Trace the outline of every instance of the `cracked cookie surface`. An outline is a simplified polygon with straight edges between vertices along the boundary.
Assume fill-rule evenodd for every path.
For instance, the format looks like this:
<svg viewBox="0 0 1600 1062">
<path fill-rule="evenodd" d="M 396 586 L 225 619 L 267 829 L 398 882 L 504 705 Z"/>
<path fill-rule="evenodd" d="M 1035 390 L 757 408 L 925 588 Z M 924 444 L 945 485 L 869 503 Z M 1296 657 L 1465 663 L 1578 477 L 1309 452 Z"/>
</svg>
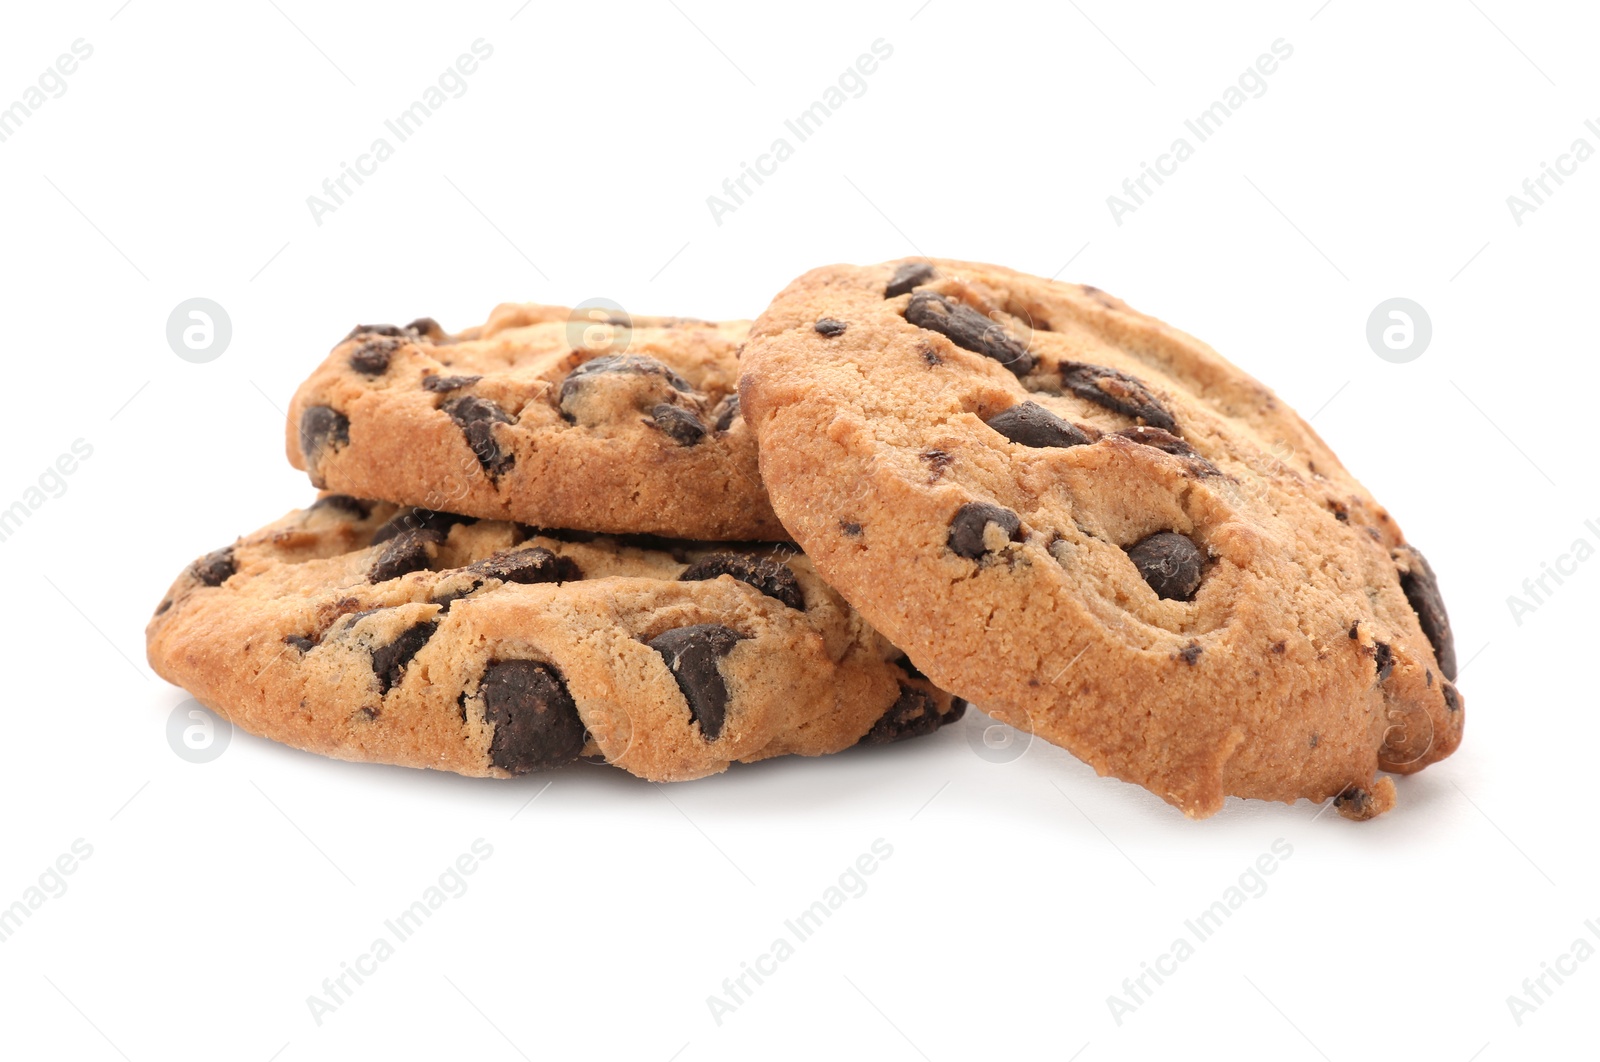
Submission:
<svg viewBox="0 0 1600 1062">
<path fill-rule="evenodd" d="M 1269 390 L 1200 342 L 1091 287 L 1053 282 L 985 264 L 917 259 L 868 267 L 825 266 L 794 281 L 754 324 L 742 360 L 741 407 L 759 436 L 761 470 L 779 517 L 822 574 L 937 683 L 1007 722 L 1062 745 L 1102 773 L 1142 785 L 1195 818 L 1215 813 L 1228 795 L 1287 801 L 1338 797 L 1346 817 L 1368 818 L 1393 804 L 1394 785 L 1376 772 L 1411 773 L 1450 754 L 1461 740 L 1463 717 L 1449 623 L 1432 569 L 1311 428 Z"/>
<path fill-rule="evenodd" d="M 487 518 L 606 531 L 729 540 L 785 539 L 759 478 L 753 434 L 740 415 L 736 394 L 737 356 L 749 324 L 656 317 L 588 319 L 565 307 L 508 304 L 497 307 L 485 324 L 450 336 L 429 318 L 403 325 L 358 325 L 298 390 L 290 406 L 286 442 L 289 459 L 321 488 Z"/>
<path fill-rule="evenodd" d="M 193 563 L 174 583 L 147 628 L 147 654 L 154 669 L 241 728 L 293 746 L 333 757 L 503 777 L 596 757 L 650 781 L 688 780 L 746 762 L 787 754 L 815 755 L 926 734 L 959 717 L 963 706 L 916 674 L 900 653 L 818 578 L 808 560 L 791 545 L 743 545 L 553 531 L 330 494 Z"/>
</svg>

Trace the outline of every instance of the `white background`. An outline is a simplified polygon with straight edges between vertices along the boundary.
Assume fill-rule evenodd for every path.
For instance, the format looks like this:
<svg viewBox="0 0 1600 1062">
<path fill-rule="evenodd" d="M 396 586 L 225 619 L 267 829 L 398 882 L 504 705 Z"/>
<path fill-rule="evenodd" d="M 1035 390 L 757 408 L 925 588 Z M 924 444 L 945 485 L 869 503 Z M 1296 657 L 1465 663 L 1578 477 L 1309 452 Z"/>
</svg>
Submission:
<svg viewBox="0 0 1600 1062">
<path fill-rule="evenodd" d="M 83 37 L 94 53 L 0 148 L 0 282 L 8 340 L 0 508 L 17 500 L 80 437 L 94 452 L 0 549 L 9 594 L 1 905 L 10 904 L 80 837 L 94 852 L 0 949 L 0 1054 L 98 1059 L 411 1057 L 701 1059 L 852 1057 L 1138 1059 L 1161 1057 L 1527 1059 L 1592 1057 L 1600 961 L 1588 961 L 1518 1026 L 1505 1000 L 1600 920 L 1590 803 L 1597 756 L 1594 602 L 1600 561 L 1586 561 L 1518 624 L 1506 600 L 1581 537 L 1600 545 L 1594 452 L 1597 160 L 1588 161 L 1518 226 L 1505 201 L 1600 118 L 1588 5 L 1344 0 L 1209 5 L 884 3 L 352 4 L 99 1 L 8 6 L 0 39 L 0 106 Z M 1100 286 L 1206 339 L 1305 413 L 1434 562 L 1454 618 L 1469 724 L 1460 753 L 1401 784 L 1397 810 L 1363 826 L 1311 807 L 1241 803 L 1202 823 L 1039 742 L 1007 763 L 982 758 L 983 716 L 904 747 L 761 765 L 665 789 L 595 766 L 497 783 L 321 760 L 239 733 L 213 763 L 186 763 L 167 745 L 167 717 L 185 698 L 143 664 L 142 627 L 169 582 L 189 560 L 308 501 L 310 486 L 284 462 L 282 412 L 298 382 L 353 323 L 433 315 L 451 330 L 479 322 L 496 301 L 613 299 L 636 313 L 747 317 L 807 267 L 920 253 L 987 261 Z M 1294 54 L 1141 208 L 1115 223 L 1105 202 L 1280 37 Z M 494 55 L 320 227 L 305 202 L 480 37 Z M 879 837 L 894 851 L 854 897 L 719 1026 L 706 1003 Z M 306 1004 L 479 837 L 494 851 L 452 899 L 319 1026 Z M 880 37 L 894 55 L 741 206 L 716 224 L 706 203 Z M 1107 1003 L 1280 837 L 1293 855 L 1143 1006 L 1116 1023 Z M 1371 308 L 1394 295 L 1418 300 L 1433 319 L 1432 345 L 1409 365 L 1379 360 L 1363 334 Z M 226 307 L 234 339 L 215 362 L 180 361 L 164 339 L 168 312 L 195 295 Z"/>
</svg>

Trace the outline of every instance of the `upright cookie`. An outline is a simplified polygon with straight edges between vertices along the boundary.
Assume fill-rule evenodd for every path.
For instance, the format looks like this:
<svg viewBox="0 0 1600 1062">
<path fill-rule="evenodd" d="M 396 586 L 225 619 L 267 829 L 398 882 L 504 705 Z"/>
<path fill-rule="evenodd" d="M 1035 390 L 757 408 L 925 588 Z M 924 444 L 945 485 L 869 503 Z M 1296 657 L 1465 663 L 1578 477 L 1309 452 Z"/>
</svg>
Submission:
<svg viewBox="0 0 1600 1062">
<path fill-rule="evenodd" d="M 676 318 L 591 318 L 563 307 L 507 304 L 497 307 L 486 324 L 449 336 L 428 318 L 404 326 L 357 326 L 299 389 L 291 402 L 287 435 L 288 458 L 321 488 L 487 518 L 622 533 L 650 533 L 704 539 L 785 539 L 758 476 L 754 436 L 740 415 L 735 387 L 746 322 L 712 323 Z"/>
<path fill-rule="evenodd" d="M 762 473 L 781 519 L 824 577 L 936 682 L 1006 721 L 1064 746 L 1100 772 L 1145 786 L 1195 818 L 1214 814 L 1227 794 L 1285 801 L 1339 797 L 1341 813 L 1367 818 L 1393 803 L 1393 784 L 1376 771 L 1414 772 L 1455 750 L 1464 725 L 1448 619 L 1431 568 L 1313 431 L 1269 390 L 1201 343 L 1101 292 L 980 264 L 920 260 L 813 270 L 789 286 L 755 324 L 743 356 L 742 407 L 759 435 Z"/>
<path fill-rule="evenodd" d="M 247 731 L 324 755 L 502 778 L 593 756 L 655 781 L 692 779 L 741 763 L 786 754 L 814 755 L 925 734 L 959 717 L 962 706 L 901 664 L 904 657 L 819 579 L 793 546 L 748 547 L 536 531 L 517 525 L 325 494 L 316 503 L 195 562 L 176 580 L 147 628 L 148 658 L 156 671 Z"/>
</svg>

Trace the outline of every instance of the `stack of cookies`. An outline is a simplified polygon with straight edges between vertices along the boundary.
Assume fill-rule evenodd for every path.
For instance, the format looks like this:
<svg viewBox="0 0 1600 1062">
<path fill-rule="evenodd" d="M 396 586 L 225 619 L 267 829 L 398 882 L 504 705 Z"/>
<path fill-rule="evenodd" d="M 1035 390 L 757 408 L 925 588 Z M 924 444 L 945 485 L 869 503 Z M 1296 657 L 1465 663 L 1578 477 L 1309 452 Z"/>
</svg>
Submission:
<svg viewBox="0 0 1600 1062">
<path fill-rule="evenodd" d="M 868 267 L 826 266 L 795 280 L 754 323 L 580 315 L 561 307 L 501 305 L 484 325 L 449 335 L 431 320 L 356 328 L 298 390 L 289 413 L 288 456 L 322 491 L 313 504 L 198 560 L 170 587 L 146 633 L 156 671 L 244 729 L 325 755 L 503 778 L 589 758 L 655 781 L 691 779 L 783 753 L 815 755 L 929 734 L 962 714 L 966 701 L 1202 818 L 1228 797 L 1334 800 L 1347 818 L 1371 818 L 1394 804 L 1392 773 L 1412 773 L 1454 751 L 1464 727 L 1449 621 L 1429 564 L 1312 430 L 1271 392 L 1199 342 L 1099 291 L 978 264 L 920 259 Z"/>
</svg>

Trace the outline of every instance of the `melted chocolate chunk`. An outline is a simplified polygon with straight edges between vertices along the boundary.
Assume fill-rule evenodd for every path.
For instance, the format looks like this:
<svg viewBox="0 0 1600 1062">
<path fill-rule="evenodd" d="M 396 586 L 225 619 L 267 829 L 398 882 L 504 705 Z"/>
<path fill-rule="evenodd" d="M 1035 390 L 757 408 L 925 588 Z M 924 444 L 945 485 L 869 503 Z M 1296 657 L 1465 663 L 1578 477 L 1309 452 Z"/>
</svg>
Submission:
<svg viewBox="0 0 1600 1062">
<path fill-rule="evenodd" d="M 310 406 L 302 414 L 299 429 L 299 441 L 301 452 L 308 466 L 315 469 L 325 449 L 335 449 L 348 445 L 350 422 L 346 416 L 328 406 Z"/>
<path fill-rule="evenodd" d="M 913 325 L 940 333 L 962 348 L 981 354 L 999 362 L 1019 376 L 1024 376 L 1034 368 L 1035 359 L 1032 353 L 1000 325 L 969 307 L 933 292 L 918 292 L 912 297 L 905 310 L 905 319 Z"/>
<path fill-rule="evenodd" d="M 304 653 L 312 649 L 317 643 L 311 638 L 298 635 L 288 635 L 283 639 L 284 643 Z"/>
<path fill-rule="evenodd" d="M 884 298 L 893 298 L 911 291 L 917 286 L 934 278 L 937 272 L 930 263 L 921 261 L 903 263 L 895 270 L 884 292 Z"/>
<path fill-rule="evenodd" d="M 845 322 L 830 318 L 822 318 L 815 322 L 814 329 L 817 333 L 830 338 L 836 337 L 844 333 L 848 326 Z"/>
<path fill-rule="evenodd" d="M 651 421 L 655 427 L 663 431 L 681 446 L 694 446 L 702 440 L 706 433 L 706 428 L 693 412 L 673 405 L 663 403 L 654 406 L 650 411 Z"/>
<path fill-rule="evenodd" d="M 1379 683 L 1384 682 L 1391 674 L 1395 665 L 1393 651 L 1390 644 L 1382 641 L 1374 641 L 1375 650 L 1374 657 L 1377 679 Z"/>
<path fill-rule="evenodd" d="M 1372 796 L 1366 789 L 1355 786 L 1349 786 L 1334 799 L 1335 808 L 1344 816 L 1360 820 L 1370 818 L 1372 814 Z"/>
<path fill-rule="evenodd" d="M 405 326 L 405 331 L 421 337 L 425 337 L 430 339 L 442 337 L 445 333 L 437 321 L 430 317 L 418 317 Z"/>
<path fill-rule="evenodd" d="M 441 408 L 462 431 L 468 444 L 486 473 L 494 480 L 510 469 L 515 462 L 515 455 L 501 448 L 494 435 L 493 424 L 514 424 L 514 419 L 496 404 L 476 396 L 462 396 L 446 401 Z"/>
<path fill-rule="evenodd" d="M 403 679 L 407 665 L 437 630 L 438 622 L 429 621 L 416 624 L 402 632 L 392 643 L 372 651 L 372 667 L 382 694 L 386 694 Z"/>
<path fill-rule="evenodd" d="M 564 380 L 559 391 L 559 401 L 562 406 L 583 386 L 597 376 L 614 373 L 657 375 L 663 377 L 675 390 L 687 393 L 693 390 L 690 384 L 663 362 L 648 356 L 628 354 L 612 354 L 593 358 L 574 369 Z"/>
<path fill-rule="evenodd" d="M 1141 381 L 1134 377 L 1108 367 L 1076 362 L 1063 362 L 1060 369 L 1063 386 L 1076 395 L 1120 414 L 1140 420 L 1151 426 L 1173 432 L 1177 430 L 1175 420 Z"/>
<path fill-rule="evenodd" d="M 1455 713 L 1461 709 L 1461 702 L 1459 693 L 1455 686 L 1448 682 L 1441 683 L 1441 689 L 1447 710 Z"/>
<path fill-rule="evenodd" d="M 430 531 L 439 533 L 439 541 L 443 541 L 452 527 L 458 524 L 469 525 L 478 522 L 476 517 L 432 510 L 419 507 L 402 508 L 374 532 L 369 544 L 374 545 L 387 541 L 407 531 Z"/>
<path fill-rule="evenodd" d="M 725 398 L 712 412 L 712 421 L 716 430 L 720 432 L 728 431 L 733 423 L 741 414 L 740 396 L 736 393 Z"/>
<path fill-rule="evenodd" d="M 206 586 L 218 587 L 237 571 L 233 547 L 229 546 L 209 553 L 195 562 L 191 569 L 195 577 Z"/>
<path fill-rule="evenodd" d="M 1128 556 L 1144 579 L 1160 598 L 1186 601 L 1191 599 L 1202 581 L 1203 556 L 1199 548 L 1186 536 L 1172 532 L 1160 532 L 1149 536 L 1127 549 Z"/>
<path fill-rule="evenodd" d="M 728 627 L 712 624 L 699 624 L 667 631 L 647 643 L 663 657 L 688 705 L 691 718 L 700 725 L 702 737 L 707 741 L 714 741 L 720 736 L 726 721 L 728 694 L 718 663 L 743 637 Z"/>
<path fill-rule="evenodd" d="M 1202 654 L 1203 649 L 1198 643 L 1191 641 L 1190 644 L 1176 654 L 1178 658 L 1180 658 L 1187 664 L 1191 666 L 1196 665 L 1198 660 Z"/>
<path fill-rule="evenodd" d="M 423 378 L 421 382 L 423 389 L 433 393 L 446 393 L 471 386 L 483 378 L 477 375 L 430 375 Z"/>
<path fill-rule="evenodd" d="M 370 583 L 381 583 L 430 566 L 433 554 L 429 547 L 444 542 L 444 533 L 433 530 L 404 530 L 390 539 L 368 573 Z"/>
<path fill-rule="evenodd" d="M 392 324 L 378 324 L 374 325 L 358 324 L 343 338 L 346 342 L 363 335 L 387 336 L 392 337 L 400 337 L 405 334 L 404 330 Z"/>
<path fill-rule="evenodd" d="M 781 602 L 791 608 L 801 610 L 805 608 L 803 592 L 795 575 L 787 566 L 772 559 L 749 554 L 728 552 L 709 555 L 694 561 L 679 577 L 680 581 L 697 581 L 713 579 L 726 575 L 752 586 L 765 595 Z"/>
<path fill-rule="evenodd" d="M 1021 403 L 999 413 L 987 421 L 988 426 L 1009 440 L 1024 446 L 1039 448 L 1050 447 L 1069 447 L 1088 444 L 1092 440 L 1082 430 L 1043 407 L 1031 401 Z"/>
<path fill-rule="evenodd" d="M 553 666 L 526 660 L 507 660 L 490 663 L 479 684 L 479 695 L 483 701 L 486 720 L 494 729 L 489 752 L 492 765 L 516 775 L 561 766 L 579 758 L 587 741 L 587 734 L 572 698 L 558 670 Z"/>
<path fill-rule="evenodd" d="M 979 560 L 988 552 L 984 541 L 986 528 L 991 524 L 995 525 L 1012 541 L 1021 541 L 1020 519 L 1016 513 L 992 503 L 967 503 L 958 510 L 951 522 L 947 542 L 952 551 L 965 558 Z"/>
<path fill-rule="evenodd" d="M 927 676 L 912 662 L 908 655 L 902 653 L 894 662 L 899 668 L 911 677 L 919 679 L 926 680 Z"/>
<path fill-rule="evenodd" d="M 919 457 L 929 465 L 930 482 L 934 482 L 941 478 L 943 474 L 954 462 L 955 456 L 944 450 L 938 449 L 931 449 L 920 453 Z"/>
<path fill-rule="evenodd" d="M 1410 546 L 1401 546 L 1395 550 L 1396 558 L 1404 560 L 1408 569 L 1400 574 L 1401 586 L 1407 599 L 1417 616 L 1422 630 L 1434 649 L 1441 671 L 1447 679 L 1454 680 L 1458 671 L 1450 621 L 1433 570 L 1421 553 Z"/>
<path fill-rule="evenodd" d="M 369 517 L 371 513 L 372 503 L 346 494 L 328 494 L 317 499 L 309 508 L 313 510 L 327 508 L 346 513 L 359 520 L 363 520 Z"/>
<path fill-rule="evenodd" d="M 583 577 L 579 566 L 573 561 L 542 547 L 534 547 L 527 549 L 501 552 L 468 566 L 465 571 L 506 582 L 522 584 L 555 583 L 579 580 Z"/>
<path fill-rule="evenodd" d="M 1141 425 L 1117 430 L 1111 434 L 1160 450 L 1165 453 L 1181 458 L 1191 471 L 1201 476 L 1212 476 L 1221 474 L 1217 468 L 1184 440 L 1164 429 L 1147 425 Z"/>
<path fill-rule="evenodd" d="M 897 699 L 858 742 L 859 746 L 888 744 L 932 733 L 943 725 L 956 719 L 962 714 L 959 710 L 943 717 L 939 714 L 937 703 L 929 693 L 912 686 L 901 683 Z"/>
<path fill-rule="evenodd" d="M 387 372 L 392 356 L 401 346 L 399 340 L 381 337 L 369 340 L 357 348 L 350 356 L 349 363 L 353 370 L 368 376 L 379 376 Z"/>
</svg>

